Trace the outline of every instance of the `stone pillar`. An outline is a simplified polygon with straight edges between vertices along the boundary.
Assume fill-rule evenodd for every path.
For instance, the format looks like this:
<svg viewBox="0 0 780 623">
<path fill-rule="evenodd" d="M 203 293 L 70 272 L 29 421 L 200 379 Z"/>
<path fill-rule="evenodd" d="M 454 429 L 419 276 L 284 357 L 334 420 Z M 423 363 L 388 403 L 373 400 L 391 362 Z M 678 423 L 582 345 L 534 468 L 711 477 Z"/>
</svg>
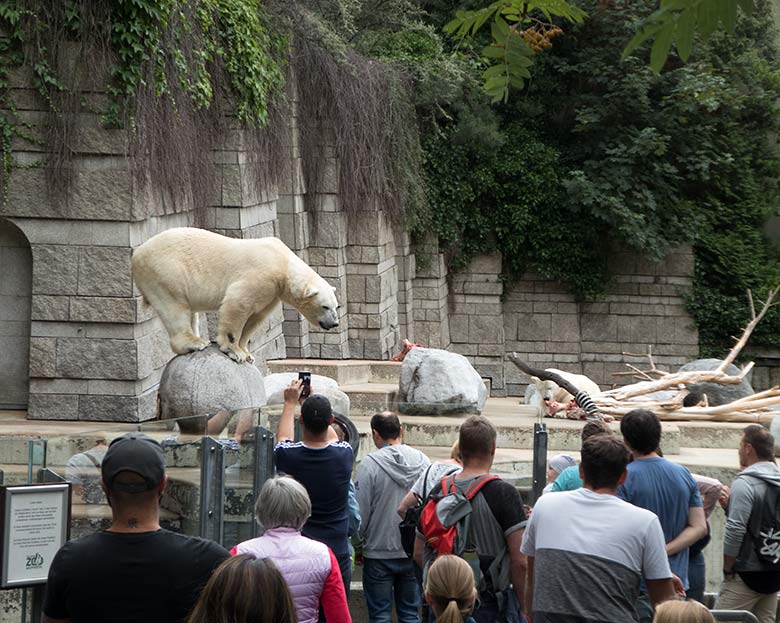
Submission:
<svg viewBox="0 0 780 623">
<path fill-rule="evenodd" d="M 307 188 L 308 202 L 316 207 L 316 212 L 308 212 L 308 222 L 310 245 L 308 249 L 310 266 L 321 276 L 336 288 L 336 295 L 340 305 L 340 323 L 338 328 L 327 331 L 308 325 L 310 357 L 328 359 L 342 359 L 350 357 L 348 304 L 350 294 L 347 287 L 346 257 L 347 239 L 347 215 L 340 210 L 338 194 L 338 166 L 332 146 L 335 142 L 335 136 L 332 130 L 324 130 L 323 135 L 323 152 L 325 172 L 320 187 L 315 189 Z"/>
<path fill-rule="evenodd" d="M 306 192 L 300 148 L 297 89 L 291 86 L 288 92 L 290 107 L 288 134 L 289 157 L 279 187 L 279 196 L 277 202 L 278 237 L 303 260 L 309 264 L 309 255 L 310 235 L 304 197 Z M 283 321 L 282 326 L 287 356 L 294 358 L 304 358 L 312 356 L 309 338 L 309 324 L 294 307 L 284 304 L 283 309 Z"/>
<path fill-rule="evenodd" d="M 28 417 L 35 419 L 138 421 L 154 418 L 156 411 L 155 368 L 164 365 L 170 355 L 164 330 L 159 335 L 159 324 L 134 290 L 130 277 L 131 225 L 125 222 L 64 221 L 17 218 L 13 220 L 30 240 L 33 258 L 30 358 L 30 394 Z"/>
<path fill-rule="evenodd" d="M 497 254 L 479 256 L 474 259 L 467 269 L 452 276 L 449 296 L 451 303 L 450 327 L 451 349 L 467 357 L 482 377 L 491 379 L 491 395 L 505 395 L 504 374 L 504 329 L 501 304 L 503 284 L 500 278 L 501 272 L 501 256 Z"/>
<path fill-rule="evenodd" d="M 450 345 L 450 324 L 449 320 L 447 271 L 443 255 L 439 253 L 436 240 L 430 240 L 418 246 L 415 252 L 415 272 L 412 281 L 412 324 L 415 341 L 431 348 L 447 349 Z"/>
<path fill-rule="evenodd" d="M 383 213 L 378 210 L 368 210 L 349 215 L 347 258 L 347 281 L 350 355 L 354 358 L 365 359 L 388 359 L 398 350 L 400 341 L 398 323 L 398 273 L 396 265 L 396 250 L 392 227 Z"/>
<path fill-rule="evenodd" d="M 397 292 L 398 306 L 398 327 L 400 339 L 407 338 L 414 343 L 413 299 L 413 282 L 415 275 L 415 256 L 411 248 L 410 236 L 407 232 L 396 229 L 395 236 L 396 255 L 395 260 L 398 278 Z"/>
<path fill-rule="evenodd" d="M 207 227 L 217 233 L 234 238 L 251 239 L 278 235 L 277 214 L 278 195 L 276 188 L 260 188 L 254 170 L 257 164 L 252 162 L 246 135 L 242 130 L 229 130 L 221 148 L 215 152 L 215 161 L 218 173 L 216 194 L 207 219 Z M 271 313 L 258 330 L 250 343 L 249 348 L 256 358 L 258 366 L 262 368 L 267 359 L 285 358 L 286 354 L 285 342 L 282 330 L 283 313 L 281 305 Z M 216 313 L 210 313 L 208 325 L 211 337 L 216 336 Z"/>
</svg>

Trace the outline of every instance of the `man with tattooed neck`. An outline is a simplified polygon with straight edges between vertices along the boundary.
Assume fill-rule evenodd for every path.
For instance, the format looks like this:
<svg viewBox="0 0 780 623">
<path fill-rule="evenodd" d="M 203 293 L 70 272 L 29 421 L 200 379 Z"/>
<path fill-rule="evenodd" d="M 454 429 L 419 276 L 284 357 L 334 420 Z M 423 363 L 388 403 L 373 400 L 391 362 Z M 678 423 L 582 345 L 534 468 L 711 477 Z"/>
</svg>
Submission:
<svg viewBox="0 0 780 623">
<path fill-rule="evenodd" d="M 160 527 L 159 502 L 167 483 L 163 450 L 155 440 L 141 433 L 128 433 L 112 441 L 103 459 L 101 467 L 101 484 L 112 511 L 112 523 L 109 529 L 67 543 L 59 550 L 50 567 L 43 609 L 42 623 L 116 622 L 177 623 L 184 621 L 214 569 L 230 555 L 218 544 L 203 539 L 176 534 Z"/>
</svg>

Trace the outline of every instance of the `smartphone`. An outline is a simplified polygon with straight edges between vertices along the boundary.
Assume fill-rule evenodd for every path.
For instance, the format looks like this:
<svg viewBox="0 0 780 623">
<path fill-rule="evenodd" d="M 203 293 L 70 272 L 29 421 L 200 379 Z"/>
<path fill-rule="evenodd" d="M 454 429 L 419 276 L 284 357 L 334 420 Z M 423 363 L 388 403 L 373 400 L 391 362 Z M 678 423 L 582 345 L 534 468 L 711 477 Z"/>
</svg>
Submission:
<svg viewBox="0 0 780 623">
<path fill-rule="evenodd" d="M 302 382 L 302 387 L 301 398 L 307 398 L 311 393 L 311 372 L 298 371 L 298 377 Z"/>
</svg>

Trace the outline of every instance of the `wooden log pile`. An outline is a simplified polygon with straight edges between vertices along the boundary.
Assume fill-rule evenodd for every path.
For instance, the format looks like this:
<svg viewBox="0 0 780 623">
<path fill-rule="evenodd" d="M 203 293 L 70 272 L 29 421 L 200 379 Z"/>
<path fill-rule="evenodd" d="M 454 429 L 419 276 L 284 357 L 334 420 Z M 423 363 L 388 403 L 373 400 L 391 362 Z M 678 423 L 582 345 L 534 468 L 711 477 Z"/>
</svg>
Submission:
<svg viewBox="0 0 780 623">
<path fill-rule="evenodd" d="M 709 406 L 705 401 L 695 406 L 684 406 L 683 401 L 688 392 L 686 385 L 701 383 L 739 384 L 753 367 L 754 362 L 743 365 L 738 374 L 730 375 L 726 371 L 739 355 L 755 328 L 770 308 L 780 302 L 775 300 L 780 292 L 780 286 L 770 291 L 760 311 L 756 312 L 751 292 L 747 292 L 751 311 L 751 320 L 734 346 L 716 370 L 669 373 L 656 368 L 651 349 L 647 352 L 650 368 L 643 370 L 632 364 L 626 364 L 630 371 L 616 374 L 629 375 L 640 380 L 635 383 L 609 390 L 590 397 L 596 405 L 600 414 L 606 419 L 619 418 L 635 408 L 648 409 L 656 413 L 660 419 L 670 421 L 704 421 L 758 423 L 771 422 L 773 417 L 780 414 L 768 408 L 780 404 L 780 387 L 774 387 L 723 405 Z M 676 394 L 670 400 L 640 400 L 639 397 L 665 390 L 676 390 Z M 514 352 L 510 358 L 520 369 L 535 376 L 539 376 L 538 370 L 534 370 L 520 361 Z M 539 377 L 557 381 L 555 375 L 543 374 Z M 641 356 L 631 353 L 622 353 L 626 356 L 636 357 Z M 566 387 L 574 396 L 577 392 L 571 389 Z"/>
</svg>

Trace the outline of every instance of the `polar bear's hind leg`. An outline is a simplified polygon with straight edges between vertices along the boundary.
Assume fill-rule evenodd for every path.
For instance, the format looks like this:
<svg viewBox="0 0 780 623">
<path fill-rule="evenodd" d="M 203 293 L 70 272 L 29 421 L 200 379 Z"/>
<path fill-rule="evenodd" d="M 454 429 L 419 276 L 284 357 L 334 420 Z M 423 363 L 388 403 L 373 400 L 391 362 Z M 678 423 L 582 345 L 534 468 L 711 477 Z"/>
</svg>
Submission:
<svg viewBox="0 0 780 623">
<path fill-rule="evenodd" d="M 150 304 L 154 307 L 169 335 L 171 348 L 176 354 L 185 354 L 205 349 L 209 344 L 208 340 L 201 339 L 197 332 L 193 331 L 193 327 L 197 325 L 197 319 L 193 320 L 193 315 L 188 308 L 176 302 L 174 298 L 161 293 L 155 293 L 151 298 L 147 297 Z"/>
<path fill-rule="evenodd" d="M 179 307 L 178 309 L 167 309 L 162 312 L 158 312 L 170 336 L 170 344 L 173 351 L 178 354 L 185 354 L 203 350 L 209 345 L 209 341 L 199 337 L 197 330 L 197 325 L 188 309 Z"/>
</svg>

